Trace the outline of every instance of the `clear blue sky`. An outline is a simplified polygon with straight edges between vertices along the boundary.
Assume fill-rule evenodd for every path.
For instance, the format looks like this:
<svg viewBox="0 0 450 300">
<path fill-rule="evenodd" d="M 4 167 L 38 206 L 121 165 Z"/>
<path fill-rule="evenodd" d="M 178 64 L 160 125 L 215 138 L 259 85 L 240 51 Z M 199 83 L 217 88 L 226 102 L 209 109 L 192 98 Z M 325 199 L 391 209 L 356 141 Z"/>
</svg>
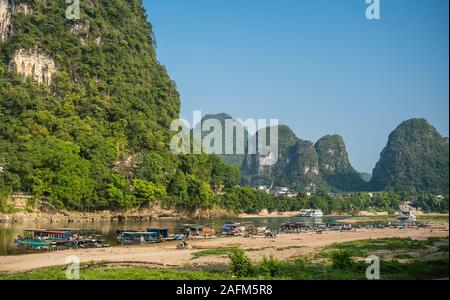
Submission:
<svg viewBox="0 0 450 300">
<path fill-rule="evenodd" d="M 370 21 L 365 18 L 365 0 L 143 0 L 156 35 L 158 58 L 167 69 L 172 79 L 176 81 L 182 99 L 182 117 L 192 121 L 192 110 L 202 110 L 203 114 L 225 112 L 237 118 L 278 118 L 281 123 L 289 125 L 300 138 L 315 141 L 327 134 L 341 134 L 345 139 L 352 163 L 357 170 L 371 172 L 387 140 L 389 133 L 405 120 L 416 117 L 424 117 L 444 135 L 449 136 L 449 91 L 448 0 L 381 0 L 381 20 Z"/>
</svg>

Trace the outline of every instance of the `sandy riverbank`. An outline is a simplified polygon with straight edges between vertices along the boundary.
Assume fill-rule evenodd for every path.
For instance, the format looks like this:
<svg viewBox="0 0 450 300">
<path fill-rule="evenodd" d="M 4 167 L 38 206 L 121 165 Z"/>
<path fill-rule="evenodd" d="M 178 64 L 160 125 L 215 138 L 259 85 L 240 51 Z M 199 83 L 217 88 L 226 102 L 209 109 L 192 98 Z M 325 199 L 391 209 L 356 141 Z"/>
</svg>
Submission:
<svg viewBox="0 0 450 300">
<path fill-rule="evenodd" d="M 102 249 L 72 250 L 16 256 L 6 256 L 0 257 L 0 273 L 9 273 L 22 272 L 52 266 L 64 265 L 66 257 L 74 255 L 78 257 L 82 263 L 99 261 L 143 263 L 170 266 L 179 266 L 217 264 L 224 264 L 228 261 L 226 257 L 220 256 L 207 256 L 196 259 L 192 258 L 193 253 L 206 249 L 213 249 L 229 247 L 238 247 L 249 250 L 248 255 L 252 260 L 257 261 L 265 255 L 271 255 L 280 260 L 284 260 L 310 254 L 326 246 L 336 243 L 367 239 L 399 237 L 400 238 L 425 239 L 429 237 L 447 237 L 449 229 L 448 223 L 440 223 L 428 228 L 401 230 L 393 228 L 384 229 L 360 230 L 353 232 L 325 232 L 321 235 L 314 233 L 290 234 L 281 234 L 276 239 L 254 238 L 243 238 L 237 237 L 195 241 L 189 242 L 193 249 L 183 250 L 176 250 L 176 243 L 166 243 L 147 246 L 117 247 Z"/>
</svg>

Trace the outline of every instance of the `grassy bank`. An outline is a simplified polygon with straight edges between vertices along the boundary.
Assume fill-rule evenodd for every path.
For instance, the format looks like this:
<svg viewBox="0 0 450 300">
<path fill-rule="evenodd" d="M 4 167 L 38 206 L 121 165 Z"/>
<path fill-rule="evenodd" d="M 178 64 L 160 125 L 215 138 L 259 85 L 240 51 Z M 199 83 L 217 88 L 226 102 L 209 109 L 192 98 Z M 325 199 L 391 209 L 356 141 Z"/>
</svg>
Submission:
<svg viewBox="0 0 450 300">
<path fill-rule="evenodd" d="M 204 256 L 213 255 L 228 256 L 230 260 L 230 266 L 211 266 L 176 268 L 148 268 L 132 264 L 102 263 L 81 265 L 80 279 L 85 280 L 228 280 L 232 279 L 293 280 L 364 280 L 367 266 L 364 259 L 369 255 L 376 255 L 380 257 L 381 279 L 390 280 L 400 279 L 409 280 L 445 278 L 449 276 L 448 247 L 448 239 L 434 238 L 420 241 L 409 239 L 395 239 L 377 239 L 335 244 L 307 257 L 301 257 L 287 261 L 278 261 L 270 257 L 265 257 L 260 263 L 252 263 L 247 257 L 244 251 L 232 248 L 207 250 L 194 254 L 193 260 Z M 32 272 L 16 274 L 0 274 L 0 280 L 65 280 L 65 267 L 53 267 Z M 251 249 L 246 252 L 255 251 Z"/>
<path fill-rule="evenodd" d="M 367 216 L 350 218 L 340 221 L 346 223 L 351 223 L 355 225 L 358 225 L 370 223 L 378 223 L 397 222 L 397 216 L 391 215 L 387 215 L 385 216 Z M 449 215 L 443 214 L 431 214 L 429 215 L 417 215 L 417 222 L 449 222 Z"/>
<path fill-rule="evenodd" d="M 276 280 L 365 280 L 365 272 L 367 265 L 362 262 L 357 262 L 347 266 L 336 268 L 331 265 L 327 265 L 316 263 L 312 263 L 305 259 L 298 259 L 293 261 L 279 263 L 271 275 L 270 271 L 261 271 L 259 267 L 247 276 L 239 277 L 235 276 L 230 270 L 208 270 L 153 269 L 143 268 L 122 268 L 114 269 L 98 267 L 80 271 L 80 280 L 209 280 L 258 279 L 267 280 L 271 279 Z M 435 279 L 448 277 L 449 269 L 448 259 L 442 259 L 427 261 L 414 261 L 405 263 L 398 261 L 391 261 L 381 262 L 381 279 L 386 280 L 393 280 L 397 279 L 406 280 Z M 66 276 L 63 267 L 38 270 L 33 272 L 9 275 L 0 275 L 0 280 L 65 280 Z"/>
</svg>

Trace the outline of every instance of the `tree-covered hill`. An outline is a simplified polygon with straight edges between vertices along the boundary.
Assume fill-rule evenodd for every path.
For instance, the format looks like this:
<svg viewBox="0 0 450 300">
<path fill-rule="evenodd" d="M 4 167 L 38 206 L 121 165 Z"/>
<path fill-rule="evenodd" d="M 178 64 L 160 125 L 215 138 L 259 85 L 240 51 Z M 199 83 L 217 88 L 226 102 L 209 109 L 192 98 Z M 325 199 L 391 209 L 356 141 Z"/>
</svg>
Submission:
<svg viewBox="0 0 450 300">
<path fill-rule="evenodd" d="M 386 190 L 403 191 L 417 193 L 428 192 L 438 194 L 448 194 L 449 188 L 449 150 L 448 139 L 443 138 L 434 127 L 429 124 L 425 119 L 412 119 L 402 123 L 399 127 L 394 130 L 389 137 L 388 144 L 382 152 L 380 159 L 373 172 L 373 177 L 371 181 L 372 188 L 376 190 Z"/>
<path fill-rule="evenodd" d="M 299 191 L 313 191 L 320 187 L 325 183 L 321 179 L 319 170 L 318 159 L 314 146 L 311 142 L 299 139 L 288 126 L 282 125 L 278 127 L 278 160 L 276 164 L 272 166 L 265 166 L 260 163 L 261 155 L 248 155 L 242 166 L 242 182 L 246 185 L 256 185 L 281 186 L 290 188 Z M 261 134 L 259 130 L 257 137 Z M 271 128 L 266 131 L 270 132 Z"/>
<path fill-rule="evenodd" d="M 316 144 L 299 139 L 288 126 L 279 126 L 279 161 L 273 166 L 261 166 L 259 155 L 233 155 L 220 158 L 215 155 L 172 155 L 168 145 L 174 132 L 169 131 L 171 122 L 179 117 L 180 105 L 179 95 L 174 83 L 156 57 L 153 33 L 140 0 L 109 0 L 81 1 L 80 20 L 70 20 L 66 18 L 67 3 L 59 0 L 0 0 L 0 205 L 12 192 L 28 192 L 39 198 L 44 198 L 59 208 L 79 210 L 126 209 L 159 203 L 187 208 L 211 207 L 214 203 L 239 210 L 243 205 L 252 210 L 259 208 L 285 209 L 297 207 L 259 191 L 235 186 L 241 181 L 238 167 L 242 161 L 242 183 L 249 185 L 260 184 L 289 187 L 299 191 L 328 190 L 355 190 L 361 179 L 351 166 L 342 139 L 329 137 L 323 139 Z M 377 166 L 371 184 L 372 189 L 418 192 L 448 193 L 448 139 L 444 139 L 423 120 L 412 120 L 403 124 L 392 134 Z M 203 118 L 217 117 L 222 124 L 228 115 L 222 114 Z"/>
<path fill-rule="evenodd" d="M 5 13 L 1 15 L 0 69 L 0 196 L 16 191 L 25 191 L 47 199 L 58 206 L 73 209 L 95 209 L 136 207 L 157 201 L 194 207 L 212 202 L 214 190 L 239 183 L 239 171 L 226 165 L 215 156 L 172 156 L 168 144 L 172 134 L 169 130 L 171 121 L 179 117 L 180 101 L 176 87 L 156 58 L 152 28 L 148 22 L 140 0 L 109 0 L 81 1 L 80 20 L 70 20 L 65 17 L 67 5 L 59 0 L 34 1 L 18 0 L 0 0 Z"/>
<path fill-rule="evenodd" d="M 332 189 L 339 191 L 362 191 L 366 189 L 366 184 L 359 173 L 353 168 L 350 162 L 344 140 L 340 135 L 329 135 L 320 139 L 314 146 L 318 156 L 320 172 L 322 176 Z"/>
<path fill-rule="evenodd" d="M 197 126 L 197 129 L 204 125 L 206 121 L 211 120 L 215 120 L 219 122 L 221 126 L 222 133 L 221 146 L 223 154 L 217 156 L 222 158 L 224 162 L 233 166 L 240 168 L 245 158 L 247 143 L 249 134 L 247 130 L 244 125 L 229 115 L 225 113 L 221 113 L 219 114 L 209 114 L 203 117 L 201 121 Z M 226 125 L 227 121 L 237 126 L 233 128 L 233 132 L 227 133 Z M 202 131 L 202 139 L 212 133 L 214 129 Z M 233 149 L 232 154 L 226 154 L 226 145 L 232 145 Z M 237 137 L 241 137 L 239 136 L 238 131 L 243 133 L 242 139 Z M 243 153 L 238 153 L 240 148 L 244 149 Z"/>
</svg>

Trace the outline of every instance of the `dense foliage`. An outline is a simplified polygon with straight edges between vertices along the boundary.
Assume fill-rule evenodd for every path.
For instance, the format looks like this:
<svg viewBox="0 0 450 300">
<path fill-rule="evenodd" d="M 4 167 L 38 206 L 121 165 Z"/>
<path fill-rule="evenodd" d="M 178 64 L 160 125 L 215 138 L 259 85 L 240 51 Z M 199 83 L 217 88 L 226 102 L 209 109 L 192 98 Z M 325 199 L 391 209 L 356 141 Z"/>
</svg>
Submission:
<svg viewBox="0 0 450 300">
<path fill-rule="evenodd" d="M 319 167 L 321 175 L 330 187 L 332 190 L 343 191 L 363 191 L 367 189 L 366 184 L 360 175 L 351 165 L 343 138 L 337 135 L 327 136 L 320 139 L 315 145 L 315 149 L 317 153 L 319 163 Z"/>
<path fill-rule="evenodd" d="M 335 195 L 331 195 L 324 193 L 319 193 L 309 196 L 305 194 L 301 193 L 296 197 L 292 198 L 282 197 L 277 198 L 270 194 L 257 190 L 249 188 L 233 188 L 228 193 L 221 196 L 219 202 L 226 207 L 237 212 L 253 213 L 257 213 L 265 209 L 271 211 L 297 211 L 303 209 L 320 209 L 327 213 L 356 214 L 361 211 L 372 211 L 395 212 L 399 210 L 401 204 L 410 199 L 410 195 L 405 193 L 382 192 L 376 193 L 352 193 Z M 419 208 L 427 212 L 448 212 L 449 198 L 439 199 L 432 195 L 424 195 L 419 197 L 415 204 Z"/>
<path fill-rule="evenodd" d="M 174 156 L 169 152 L 168 143 L 172 134 L 169 130 L 171 121 L 178 118 L 180 104 L 178 92 L 163 67 L 156 59 L 152 29 L 148 23 L 140 0 L 115 0 L 81 1 L 81 19 L 72 21 L 65 18 L 66 6 L 59 1 L 23 1 L 14 4 L 25 3 L 32 9 L 32 14 L 16 13 L 13 17 L 14 34 L 4 43 L 0 44 L 0 168 L 0 198 L 13 191 L 25 191 L 47 199 L 58 207 L 78 210 L 139 207 L 155 201 L 188 207 L 197 207 L 212 202 L 215 190 L 229 188 L 239 183 L 239 171 L 226 165 L 215 156 Z M 30 79 L 17 75 L 10 66 L 11 59 L 18 49 L 34 49 L 54 59 L 58 71 L 51 85 L 37 84 Z"/>
<path fill-rule="evenodd" d="M 390 136 L 386 147 L 381 154 L 380 160 L 377 164 L 373 172 L 373 177 L 371 181 L 372 189 L 377 190 L 384 190 L 405 191 L 415 193 L 426 192 L 424 193 L 448 194 L 449 190 L 449 148 L 448 139 L 444 139 L 425 119 L 412 119 L 402 123 Z"/>
</svg>

